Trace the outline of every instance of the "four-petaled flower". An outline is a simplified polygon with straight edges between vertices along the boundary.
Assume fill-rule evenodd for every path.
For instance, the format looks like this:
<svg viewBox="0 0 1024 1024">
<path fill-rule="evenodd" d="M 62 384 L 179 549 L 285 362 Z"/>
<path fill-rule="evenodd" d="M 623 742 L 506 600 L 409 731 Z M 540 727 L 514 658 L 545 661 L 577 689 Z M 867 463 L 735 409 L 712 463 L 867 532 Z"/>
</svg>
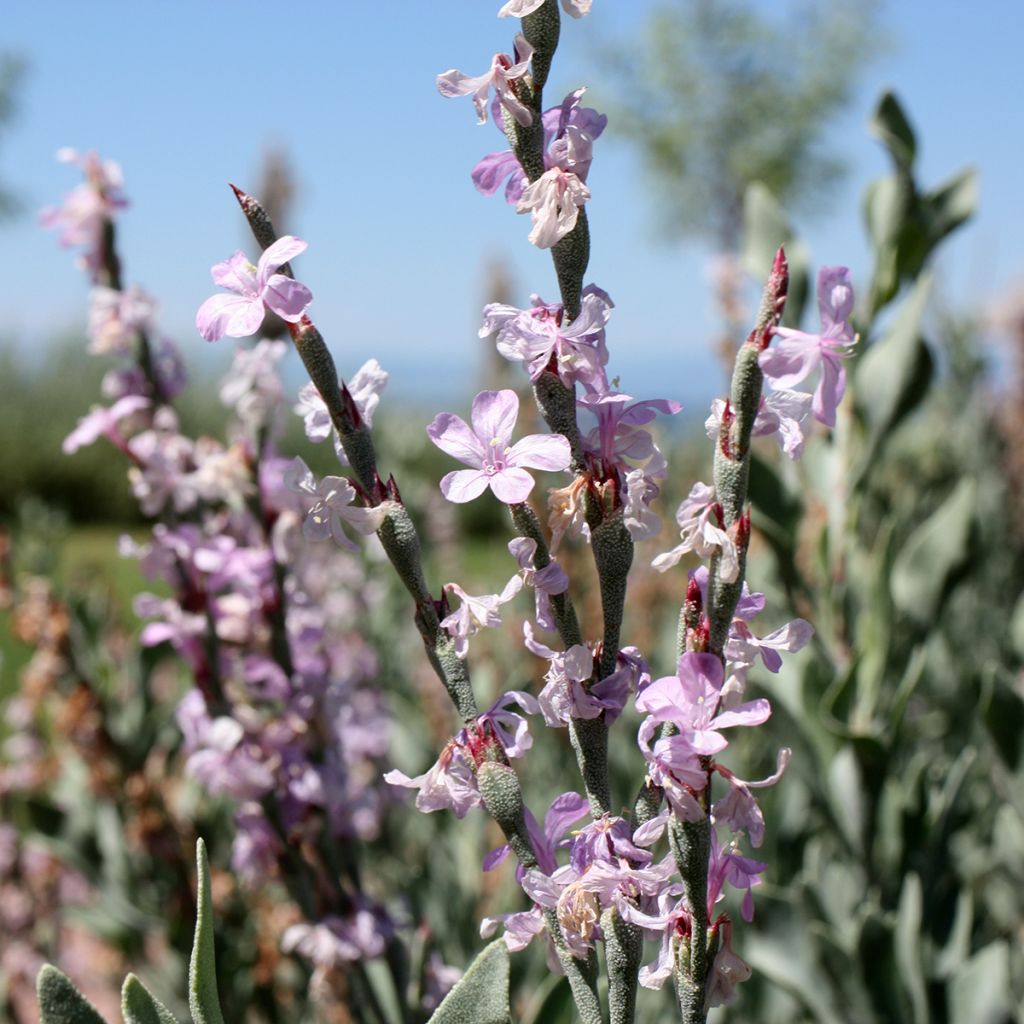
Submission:
<svg viewBox="0 0 1024 1024">
<path fill-rule="evenodd" d="M 829 427 L 835 427 L 837 406 L 845 391 L 845 371 L 841 360 L 850 356 L 857 339 L 849 322 L 853 307 L 854 297 L 848 268 L 840 267 L 821 267 L 817 285 L 821 330 L 817 335 L 789 328 L 777 328 L 775 334 L 782 339 L 777 345 L 764 349 L 759 358 L 759 364 L 766 378 L 777 388 L 792 388 L 806 378 L 820 366 L 823 373 L 812 398 L 815 418 Z"/>
<path fill-rule="evenodd" d="M 473 401 L 471 414 L 472 428 L 459 417 L 449 413 L 439 413 L 427 428 L 428 435 L 439 448 L 473 468 L 450 472 L 441 481 L 441 490 L 450 501 L 461 503 L 474 499 L 489 487 L 500 501 L 513 505 L 525 501 L 534 485 L 534 479 L 523 467 L 560 472 L 569 466 L 571 456 L 569 442 L 562 435 L 529 435 L 510 447 L 511 436 L 519 412 L 519 398 L 513 390 L 480 392 Z"/>
<path fill-rule="evenodd" d="M 550 248 L 573 230 L 577 223 L 579 210 L 590 199 L 590 192 L 588 188 L 576 173 L 554 167 L 547 171 L 525 188 L 516 208 L 517 213 L 530 213 L 534 225 L 527 239 L 539 248 Z"/>
<path fill-rule="evenodd" d="M 215 265 L 211 272 L 214 283 L 235 294 L 217 294 L 205 301 L 197 312 L 196 327 L 206 341 L 215 341 L 226 335 L 233 337 L 246 337 L 255 334 L 263 322 L 267 307 L 288 323 L 298 322 L 312 300 L 312 294 L 306 286 L 283 274 L 277 273 L 278 269 L 307 248 L 307 243 L 293 236 L 285 235 L 268 247 L 254 266 L 243 252 L 237 251 L 227 260 Z"/>
<path fill-rule="evenodd" d="M 478 123 L 483 124 L 487 119 L 488 96 L 492 87 L 495 91 L 499 102 L 514 120 L 523 126 L 530 126 L 533 118 L 532 112 L 517 96 L 514 81 L 522 79 L 527 73 L 534 50 L 521 33 L 514 38 L 515 63 L 507 54 L 494 54 L 490 69 L 482 75 L 473 77 L 453 69 L 438 75 L 436 81 L 438 90 L 445 98 L 471 94 L 478 114 Z"/>
</svg>

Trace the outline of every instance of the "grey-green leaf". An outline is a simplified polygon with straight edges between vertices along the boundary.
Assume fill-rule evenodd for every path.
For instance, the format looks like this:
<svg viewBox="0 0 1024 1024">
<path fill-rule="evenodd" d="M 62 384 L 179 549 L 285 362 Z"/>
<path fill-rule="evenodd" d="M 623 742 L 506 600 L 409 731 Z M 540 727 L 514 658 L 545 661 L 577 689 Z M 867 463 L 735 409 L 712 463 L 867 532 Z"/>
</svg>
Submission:
<svg viewBox="0 0 1024 1024">
<path fill-rule="evenodd" d="M 481 951 L 463 977 L 448 994 L 430 1019 L 429 1024 L 510 1024 L 509 987 L 509 957 L 507 948 L 503 939 L 497 939 Z"/>
<path fill-rule="evenodd" d="M 121 1007 L 124 1024 L 178 1024 L 177 1020 L 163 1004 L 153 997 L 137 977 L 133 974 L 128 974 L 123 986 Z"/>
<path fill-rule="evenodd" d="M 929 1017 L 925 982 L 921 960 L 921 926 L 923 898 L 921 880 L 917 874 L 911 873 L 905 877 L 900 896 L 895 937 L 895 953 L 900 979 L 910 998 L 914 1024 L 928 1024 Z"/>
<path fill-rule="evenodd" d="M 197 843 L 197 920 L 189 970 L 189 1005 L 194 1024 L 224 1024 L 217 990 L 212 913 L 212 899 L 208 859 L 204 841 L 200 838 Z"/>
<path fill-rule="evenodd" d="M 959 969 L 952 980 L 949 1000 L 951 1024 L 1002 1024 L 1010 1020 L 1013 1012 L 1010 991 L 1010 963 L 1009 948 L 1004 941 L 996 941 L 985 947 L 977 953 Z"/>
<path fill-rule="evenodd" d="M 41 1024 L 106 1024 L 98 1012 L 83 996 L 66 975 L 52 965 L 47 964 L 41 970 L 37 979 L 37 992 Z"/>
<path fill-rule="evenodd" d="M 932 245 L 936 245 L 946 236 L 970 218 L 978 207 L 979 195 L 978 175 L 974 168 L 968 168 L 958 174 L 950 181 L 922 197 L 922 203 Z"/>
<path fill-rule="evenodd" d="M 948 580 L 954 572 L 968 557 L 968 545 L 975 504 L 975 484 L 970 478 L 961 481 L 939 508 L 914 531 L 893 563 L 891 590 L 895 607 L 923 625 L 932 622 L 939 610 Z"/>
<path fill-rule="evenodd" d="M 856 403 L 868 430 L 869 438 L 864 458 L 869 462 L 884 439 L 906 414 L 914 408 L 925 394 L 932 373 L 932 359 L 921 338 L 921 326 L 933 279 L 929 272 L 921 276 L 899 310 L 892 324 L 883 337 L 867 350 L 856 367 L 855 382 Z"/>
<path fill-rule="evenodd" d="M 887 90 L 880 97 L 870 123 L 870 129 L 886 147 L 900 170 L 909 170 L 916 156 L 916 139 L 912 128 L 899 102 L 893 93 Z"/>
</svg>

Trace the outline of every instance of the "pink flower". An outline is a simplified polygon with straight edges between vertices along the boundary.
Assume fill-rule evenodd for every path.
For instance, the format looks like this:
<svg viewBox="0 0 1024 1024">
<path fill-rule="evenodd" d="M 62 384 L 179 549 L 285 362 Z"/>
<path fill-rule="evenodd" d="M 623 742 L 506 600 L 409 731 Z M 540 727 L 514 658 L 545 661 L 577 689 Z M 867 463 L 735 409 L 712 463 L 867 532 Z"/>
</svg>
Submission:
<svg viewBox="0 0 1024 1024">
<path fill-rule="evenodd" d="M 785 389 L 794 387 L 821 366 L 822 374 L 813 397 L 813 409 L 816 419 L 828 426 L 835 427 L 836 408 L 845 391 L 845 371 L 841 360 L 850 356 L 857 339 L 848 321 L 853 309 L 854 297 L 848 268 L 844 267 L 823 267 L 819 272 L 817 288 L 821 330 L 818 335 L 787 328 L 778 328 L 775 333 L 782 341 L 762 352 L 759 358 L 759 366 L 774 387 Z"/>
<path fill-rule="evenodd" d="M 682 542 L 673 549 L 656 557 L 651 565 L 660 572 L 664 572 L 678 563 L 685 553 L 693 550 L 701 559 L 709 559 L 717 549 L 721 554 L 720 574 L 724 582 L 733 582 L 739 573 L 738 552 L 734 541 L 727 531 L 715 525 L 712 519 L 717 518 L 719 509 L 716 503 L 714 489 L 700 481 L 693 485 L 688 496 L 680 505 L 676 514 Z"/>
<path fill-rule="evenodd" d="M 449 583 L 444 586 L 445 593 L 457 596 L 461 602 L 460 607 L 442 620 L 440 624 L 455 641 L 455 651 L 458 658 L 464 659 L 468 651 L 468 639 L 484 628 L 493 628 L 501 625 L 499 607 L 517 595 L 523 586 L 523 579 L 517 575 L 509 580 L 501 594 L 471 596 L 455 583 Z"/>
<path fill-rule="evenodd" d="M 57 152 L 59 162 L 78 164 L 87 179 L 66 195 L 61 206 L 45 208 L 40 215 L 40 221 L 44 228 L 56 228 L 60 230 L 59 242 L 64 247 L 84 246 L 83 264 L 94 276 L 99 269 L 102 259 L 102 237 L 104 223 L 112 218 L 116 211 L 129 205 L 120 192 L 123 185 L 123 177 L 120 166 L 115 161 L 101 161 L 96 153 L 81 154 L 67 146 Z"/>
<path fill-rule="evenodd" d="M 680 734 L 672 739 L 682 739 L 693 752 L 699 755 L 712 755 L 724 749 L 728 742 L 720 733 L 721 729 L 734 726 L 753 726 L 763 723 L 771 715 L 768 700 L 758 699 L 718 713 L 724 674 L 722 662 L 714 654 L 687 652 L 680 657 L 676 676 L 660 678 L 648 685 L 636 699 L 637 708 L 660 722 L 670 722 L 678 728 Z"/>
<path fill-rule="evenodd" d="M 235 295 L 218 294 L 206 300 L 199 308 L 196 319 L 197 328 L 206 341 L 215 341 L 226 335 L 233 337 L 246 337 L 257 333 L 268 308 L 288 323 L 298 322 L 313 298 L 307 287 L 275 271 L 306 249 L 308 244 L 293 236 L 283 236 L 266 249 L 260 257 L 258 265 L 253 266 L 244 253 L 238 250 L 227 261 L 216 264 L 211 271 L 214 283 L 229 290 Z"/>
<path fill-rule="evenodd" d="M 130 395 L 120 399 L 109 408 L 94 406 L 90 413 L 81 419 L 76 427 L 64 440 L 62 448 L 65 454 L 71 454 L 81 448 L 92 444 L 101 436 L 105 436 L 118 447 L 123 449 L 127 446 L 125 440 L 117 428 L 121 420 L 149 406 L 150 400 L 144 396 Z"/>
<path fill-rule="evenodd" d="M 441 490 L 449 501 L 464 503 L 476 498 L 489 487 L 500 501 L 513 505 L 525 501 L 534 485 L 534 479 L 523 467 L 560 472 L 568 467 L 571 456 L 569 442 L 562 435 L 528 435 L 513 446 L 509 445 L 519 410 L 519 398 L 513 390 L 480 392 L 474 399 L 471 413 L 472 429 L 459 417 L 449 413 L 439 413 L 427 428 L 428 435 L 439 448 L 472 468 L 448 473 L 441 481 Z"/>
<path fill-rule="evenodd" d="M 439 93 L 446 98 L 471 94 L 478 114 L 478 123 L 483 124 L 487 119 L 488 97 L 492 86 L 496 93 L 498 101 L 521 126 L 529 126 L 532 122 L 532 112 L 518 99 L 512 82 L 526 75 L 534 51 L 521 33 L 516 35 L 514 47 L 516 63 L 506 54 L 494 54 L 490 70 L 479 76 L 471 77 L 453 68 L 437 76 L 436 82 Z"/>
<path fill-rule="evenodd" d="M 535 181 L 525 188 L 516 208 L 518 214 L 530 212 L 534 226 L 527 239 L 539 248 L 550 248 L 573 230 L 576 226 L 579 209 L 590 199 L 590 191 L 577 174 L 554 167 L 547 171 Z"/>
</svg>

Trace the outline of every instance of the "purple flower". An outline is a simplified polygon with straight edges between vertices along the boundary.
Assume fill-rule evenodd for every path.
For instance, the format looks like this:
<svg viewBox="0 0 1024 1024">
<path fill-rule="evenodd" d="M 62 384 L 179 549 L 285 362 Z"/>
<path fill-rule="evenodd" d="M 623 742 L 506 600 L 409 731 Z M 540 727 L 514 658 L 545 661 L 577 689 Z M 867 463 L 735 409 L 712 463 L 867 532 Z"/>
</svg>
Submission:
<svg viewBox="0 0 1024 1024">
<path fill-rule="evenodd" d="M 570 862 L 580 875 L 597 860 L 617 866 L 621 858 L 635 866 L 649 864 L 652 859 L 651 853 L 636 846 L 633 841 L 631 828 L 624 818 L 606 813 L 573 834 L 570 846 Z"/>
<path fill-rule="evenodd" d="M 40 213 L 40 222 L 44 228 L 58 228 L 60 232 L 59 242 L 64 247 L 83 246 L 85 250 L 82 260 L 85 267 L 95 276 L 101 265 L 103 256 L 102 249 L 103 227 L 116 211 L 127 206 L 129 202 L 119 193 L 124 183 L 120 166 L 115 161 L 103 161 L 94 153 L 79 154 L 75 149 L 64 147 L 57 152 L 59 162 L 78 164 L 87 179 L 68 193 L 60 207 L 48 207 Z"/>
<path fill-rule="evenodd" d="M 444 589 L 447 594 L 453 594 L 460 599 L 461 604 L 459 608 L 444 618 L 440 624 L 455 641 L 455 650 L 457 657 L 464 659 L 468 651 L 468 639 L 484 628 L 493 628 L 501 625 L 501 618 L 498 610 L 501 605 L 508 602 L 522 589 L 523 581 L 517 574 L 509 580 L 501 594 L 470 596 L 455 583 L 447 583 Z"/>
<path fill-rule="evenodd" d="M 735 542 L 728 532 L 712 522 L 712 517 L 718 518 L 719 508 L 716 502 L 713 488 L 701 482 L 697 482 L 693 486 L 688 496 L 679 506 L 676 516 L 682 542 L 670 551 L 656 557 L 650 564 L 661 573 L 676 565 L 685 553 L 693 550 L 701 559 L 709 559 L 717 549 L 721 554 L 720 571 L 723 581 L 728 582 L 735 580 L 739 572 L 738 554 Z"/>
<path fill-rule="evenodd" d="M 362 420 L 368 427 L 372 425 L 373 415 L 380 401 L 380 397 L 390 377 L 376 359 L 371 358 L 360 367 L 348 382 L 347 387 Z M 304 427 L 307 438 L 315 442 L 323 440 L 331 434 L 333 425 L 326 404 L 315 384 L 309 382 L 300 389 L 295 412 L 304 418 Z M 347 466 L 348 461 L 339 440 L 336 436 L 335 449 L 341 464 Z"/>
<path fill-rule="evenodd" d="M 451 809 L 459 819 L 463 818 L 469 810 L 480 804 L 480 796 L 473 768 L 458 737 L 448 742 L 435 763 L 426 773 L 412 778 L 397 770 L 391 770 L 382 777 L 391 785 L 419 790 L 415 803 L 418 810 L 427 813 L 442 809 Z"/>
<path fill-rule="evenodd" d="M 552 560 L 541 570 L 537 570 L 534 563 L 537 546 L 536 540 L 524 537 L 517 537 L 508 543 L 509 552 L 516 558 L 520 568 L 521 577 L 526 585 L 535 587 L 535 615 L 539 628 L 553 630 L 555 625 L 550 606 L 550 596 L 564 593 L 569 585 L 568 576 L 556 561 Z"/>
<path fill-rule="evenodd" d="M 567 95 L 561 104 L 544 112 L 542 116 L 544 135 L 544 166 L 546 171 L 556 167 L 573 172 L 582 182 L 586 182 L 592 159 L 593 143 L 603 132 L 607 124 L 607 117 L 590 108 L 580 107 L 580 101 L 585 90 L 579 89 Z M 484 156 L 474 168 L 471 175 L 475 188 L 484 195 L 492 195 L 506 178 L 505 198 L 508 203 L 517 204 L 528 181 L 517 158 L 510 148 Z M 496 126 L 501 130 L 496 100 L 491 109 Z"/>
<path fill-rule="evenodd" d="M 527 74 L 534 50 L 521 33 L 516 36 L 514 45 L 515 63 L 507 54 L 495 54 L 490 69 L 480 76 L 472 77 L 453 69 L 438 75 L 436 81 L 438 91 L 446 98 L 471 94 L 478 114 L 478 123 L 483 124 L 487 119 L 488 96 L 492 87 L 496 92 L 498 101 L 521 126 L 529 126 L 532 122 L 532 113 L 518 98 L 512 83 Z"/>
<path fill-rule="evenodd" d="M 777 674 L 783 662 L 779 651 L 794 653 L 802 649 L 810 640 L 814 632 L 813 626 L 804 619 L 795 619 L 762 638 L 754 636 L 744 621 L 735 618 L 731 626 L 725 652 L 728 659 L 750 668 L 759 654 L 767 670 Z"/>
<path fill-rule="evenodd" d="M 687 652 L 680 657 L 676 675 L 659 679 L 651 683 L 636 700 L 636 707 L 660 722 L 670 722 L 678 728 L 680 736 L 696 754 L 711 755 L 723 750 L 728 742 L 720 733 L 721 729 L 736 726 L 753 726 L 763 723 L 770 715 L 770 704 L 762 698 L 717 714 L 724 677 L 722 662 L 714 654 Z"/>
<path fill-rule="evenodd" d="M 803 392 L 787 390 L 777 390 L 761 398 L 759 409 L 752 431 L 753 436 L 774 437 L 782 451 L 793 460 L 799 459 L 802 454 L 804 442 L 802 424 L 811 410 L 812 396 Z M 726 406 L 725 399 L 715 399 L 712 403 L 711 414 L 705 422 L 706 435 L 713 441 L 717 441 L 722 428 L 722 422 Z"/>
<path fill-rule="evenodd" d="M 97 284 L 90 293 L 89 315 L 87 332 L 90 339 L 89 352 L 95 354 L 130 354 L 139 332 L 151 330 L 156 304 L 153 298 L 136 285 L 121 291 Z"/>
<path fill-rule="evenodd" d="M 479 332 L 480 337 L 486 337 L 497 331 L 496 345 L 500 354 L 509 360 L 523 362 L 531 380 L 536 381 L 554 359 L 553 369 L 567 387 L 577 381 L 592 382 L 604 372 L 603 367 L 608 358 L 604 330 L 613 304 L 606 294 L 592 285 L 584 290 L 580 314 L 569 324 L 564 324 L 564 313 L 562 304 L 547 305 L 537 296 L 532 297 L 533 306 L 524 311 L 508 305 L 493 303 L 484 307 L 484 320 Z"/>
<path fill-rule="evenodd" d="M 489 709 L 478 717 L 477 722 L 478 729 L 486 735 L 487 730 L 497 739 L 507 756 L 511 758 L 521 758 L 532 745 L 532 739 L 526 719 L 521 715 L 506 708 L 511 703 L 515 703 L 529 714 L 538 714 L 540 710 L 537 700 L 526 692 L 513 690 L 500 695 Z"/>
<path fill-rule="evenodd" d="M 735 986 L 751 977 L 751 967 L 731 949 L 732 923 L 726 918 L 718 924 L 719 936 L 719 948 L 711 968 L 706 995 L 705 1005 L 708 1009 L 732 1003 L 736 998 Z"/>
<path fill-rule="evenodd" d="M 535 640 L 530 625 L 527 621 L 524 625 L 525 646 L 532 652 L 550 662 L 545 678 L 546 684 L 537 698 L 540 710 L 548 727 L 560 727 L 568 725 L 571 719 L 594 719 L 604 713 L 608 722 L 613 722 L 623 708 L 628 692 L 630 675 L 628 666 L 589 687 L 583 684 L 594 675 L 594 655 L 585 645 L 574 645 L 564 652 L 558 652 Z"/>
<path fill-rule="evenodd" d="M 609 389 L 602 375 L 583 382 L 587 392 L 577 402 L 597 419 L 597 424 L 582 436 L 583 447 L 593 472 L 601 480 L 614 480 L 624 501 L 624 515 L 626 526 L 634 540 L 646 539 L 660 531 L 660 519 L 650 510 L 650 503 L 660 492 L 657 482 L 666 476 L 667 463 L 649 431 L 643 428 L 660 413 L 672 415 L 681 410 L 679 403 L 665 399 L 633 401 L 629 395 Z"/>
<path fill-rule="evenodd" d="M 791 752 L 787 747 L 778 752 L 776 772 L 764 779 L 755 781 L 742 780 L 722 765 L 715 763 L 714 768 L 730 785 L 726 795 L 715 802 L 712 809 L 714 820 L 727 825 L 734 832 L 745 831 L 753 847 L 757 848 L 762 844 L 764 833 L 764 819 L 757 801 L 749 790 L 772 786 L 778 782 L 789 763 Z"/>
<path fill-rule="evenodd" d="M 674 942 L 677 934 L 688 934 L 691 928 L 690 913 L 682 896 L 683 888 L 680 883 L 666 887 L 658 895 L 656 913 L 645 913 L 632 904 L 625 904 L 620 911 L 622 917 L 660 940 L 661 944 L 658 956 L 653 962 L 640 968 L 638 976 L 639 983 L 646 988 L 658 990 L 671 975 L 674 968 Z"/>
<path fill-rule="evenodd" d="M 472 402 L 472 429 L 459 417 L 449 413 L 439 413 L 427 428 L 428 435 L 439 448 L 473 468 L 450 472 L 441 481 L 441 490 L 449 500 L 459 503 L 470 501 L 489 487 L 498 499 L 508 504 L 517 504 L 525 501 L 534 485 L 534 479 L 523 467 L 552 471 L 566 470 L 571 457 L 569 442 L 562 435 L 530 435 L 509 447 L 519 408 L 519 398 L 513 390 L 480 392 Z"/>
<path fill-rule="evenodd" d="M 547 171 L 524 189 L 515 209 L 517 213 L 530 213 L 534 225 L 527 239 L 539 248 L 550 248 L 572 231 L 576 225 L 579 211 L 590 198 L 590 191 L 576 173 L 555 167 Z"/>
<path fill-rule="evenodd" d="M 782 339 L 778 344 L 763 351 L 759 358 L 760 367 L 774 387 L 791 389 L 820 367 L 823 373 L 812 398 L 815 418 L 827 426 L 835 427 L 836 409 L 845 391 L 845 370 L 841 361 L 849 356 L 857 339 L 848 321 L 853 309 L 854 297 L 848 268 L 844 267 L 822 267 L 819 273 L 817 289 L 821 328 L 820 334 L 812 334 L 788 328 L 777 328 L 775 333 Z"/>
<path fill-rule="evenodd" d="M 545 814 L 543 830 L 541 829 L 529 808 L 524 809 L 527 827 L 537 859 L 539 869 L 546 874 L 552 874 L 558 867 L 555 857 L 557 847 L 571 825 L 588 813 L 589 804 L 585 797 L 571 791 L 555 797 Z M 507 843 L 490 852 L 483 862 L 483 870 L 488 873 L 503 862 L 511 851 Z M 525 869 L 520 865 L 517 869 L 517 880 L 521 882 Z"/>
<path fill-rule="evenodd" d="M 707 907 L 709 919 L 713 917 L 713 907 L 723 896 L 722 890 L 726 882 L 738 889 L 746 890 L 741 911 L 744 921 L 752 922 L 754 910 L 752 888 L 761 884 L 760 876 L 768 865 L 743 857 L 735 852 L 736 845 L 734 841 L 722 848 L 718 840 L 716 829 L 711 829 L 711 849 L 708 876 Z"/>
<path fill-rule="evenodd" d="M 106 437 L 117 447 L 125 451 L 127 443 L 118 428 L 119 421 L 151 405 L 148 398 L 136 395 L 129 395 L 120 399 L 109 408 L 95 406 L 91 412 L 81 419 L 76 427 L 65 439 L 61 447 L 65 454 L 71 454 L 81 448 L 93 444 L 101 435 Z"/>
<path fill-rule="evenodd" d="M 393 927 L 381 910 L 362 906 L 347 917 L 328 915 L 316 924 L 304 923 L 289 926 L 282 938 L 281 947 L 284 952 L 297 952 L 306 957 L 318 968 L 336 968 L 345 963 L 374 958 L 382 954 L 393 932 Z"/>
<path fill-rule="evenodd" d="M 352 506 L 357 493 L 348 479 L 327 475 L 318 484 L 312 472 L 301 458 L 295 457 L 286 476 L 285 485 L 293 491 L 315 497 L 316 501 L 308 510 L 303 526 L 303 535 L 315 541 L 331 537 L 339 545 L 354 552 L 358 548 L 344 530 L 344 522 L 361 534 L 368 535 L 376 531 L 383 521 L 386 511 L 382 506 L 370 507 Z"/>
<path fill-rule="evenodd" d="M 307 248 L 307 243 L 293 236 L 287 235 L 277 240 L 263 252 L 255 267 L 243 252 L 237 251 L 226 261 L 216 264 L 211 271 L 214 283 L 229 290 L 233 295 L 218 294 L 205 301 L 197 311 L 196 328 L 206 341 L 215 341 L 224 336 L 245 337 L 255 334 L 263 322 L 267 307 L 288 323 L 298 322 L 312 300 L 312 294 L 306 286 L 275 271 Z"/>
</svg>

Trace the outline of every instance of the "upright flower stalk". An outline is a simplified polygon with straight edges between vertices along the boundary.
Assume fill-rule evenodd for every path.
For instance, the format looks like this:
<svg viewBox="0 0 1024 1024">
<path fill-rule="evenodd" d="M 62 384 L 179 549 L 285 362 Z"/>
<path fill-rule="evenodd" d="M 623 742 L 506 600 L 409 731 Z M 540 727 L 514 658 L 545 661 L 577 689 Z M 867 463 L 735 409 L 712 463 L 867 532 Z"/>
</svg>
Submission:
<svg viewBox="0 0 1024 1024">
<path fill-rule="evenodd" d="M 676 513 L 680 542 L 652 563 L 667 572 L 692 553 L 701 563 L 686 571 L 673 672 L 655 679 L 641 651 L 622 640 L 627 588 L 636 542 L 657 536 L 662 524 L 654 506 L 669 468 L 650 425 L 682 408 L 670 398 L 633 398 L 609 376 L 606 332 L 615 305 L 606 290 L 586 280 L 590 248 L 587 177 L 607 118 L 584 105 L 582 87 L 545 110 L 542 97 L 562 27 L 558 0 L 509 0 L 498 13 L 522 18 L 509 53 L 496 53 L 481 76 L 449 69 L 436 79 L 443 97 L 471 96 L 480 123 L 493 122 L 509 147 L 484 157 L 471 174 L 478 191 L 491 196 L 504 181 L 506 201 L 531 219 L 530 242 L 551 252 L 560 301 L 487 305 L 480 333 L 526 372 L 548 433 L 518 436 L 519 396 L 512 390 L 484 390 L 474 397 L 468 417 L 441 411 L 426 428 L 427 438 L 452 460 L 438 488 L 451 503 L 496 500 L 507 507 L 513 529 L 506 563 L 490 594 L 451 581 L 431 590 L 424 571 L 420 537 L 395 479 L 378 467 L 372 421 L 387 376 L 373 359 L 344 382 L 309 310 L 314 297 L 292 272 L 308 243 L 289 235 L 279 237 L 258 200 L 231 186 L 262 253 L 254 264 L 240 251 L 211 269 L 218 292 L 198 307 L 196 329 L 207 341 L 255 334 L 269 310 L 283 319 L 310 378 L 297 407 L 311 441 L 333 436 L 342 473 L 318 478 L 300 458 L 285 464 L 274 445 L 283 398 L 276 368 L 286 346 L 265 341 L 239 354 L 223 393 L 243 428 L 237 447 L 205 447 L 179 435 L 164 385 L 142 367 L 142 384 L 109 409 L 92 412 L 67 441 L 69 450 L 105 436 L 129 457 L 143 509 L 168 516 L 142 558 L 155 573 L 179 565 L 176 600 L 143 595 L 144 643 L 169 641 L 193 667 L 198 685 L 178 710 L 191 775 L 238 802 L 238 871 L 257 879 L 276 863 L 289 878 L 304 919 L 286 931 L 282 947 L 311 959 L 322 982 L 342 963 L 351 967 L 357 997 L 373 997 L 361 962 L 397 950 L 396 925 L 363 891 L 354 839 L 368 825 L 353 812 L 347 730 L 305 728 L 311 708 L 335 712 L 364 680 L 335 681 L 347 654 L 324 600 L 334 581 L 319 581 L 305 542 L 356 550 L 361 536 L 375 534 L 408 593 L 427 657 L 459 719 L 433 764 L 416 776 L 392 769 L 382 776 L 394 793 L 413 789 L 418 810 L 465 815 L 483 806 L 507 840 L 482 865 L 492 871 L 512 852 L 527 908 L 483 920 L 481 934 L 502 930 L 510 951 L 540 936 L 568 981 L 583 1024 L 634 1024 L 639 986 L 656 989 L 673 978 L 682 1024 L 701 1024 L 710 1008 L 731 1001 L 750 969 L 733 949 L 733 919 L 719 907 L 728 887 L 741 893 L 740 916 L 749 922 L 765 865 L 739 852 L 742 839 L 760 847 L 766 824 L 753 791 L 777 783 L 791 755 L 783 749 L 771 776 L 742 780 L 723 760 L 731 737 L 771 716 L 767 699 L 745 700 L 746 675 L 759 659 L 767 672 L 808 642 L 812 628 L 800 619 L 761 637 L 750 626 L 766 603 L 744 580 L 752 526 L 747 494 L 752 438 L 773 437 L 787 457 L 799 458 L 808 414 L 830 426 L 844 387 L 843 361 L 857 340 L 849 323 L 854 296 L 845 267 L 824 268 L 819 279 L 820 334 L 780 328 L 789 280 L 785 254 L 777 251 L 753 330 L 738 350 L 728 398 L 714 402 L 706 428 L 714 446 L 712 483 L 695 482 Z M 499 626 L 523 590 L 532 590 L 533 614 L 523 625 L 523 646 L 544 668 L 540 691 L 507 690 L 482 711 L 469 672 L 478 634 Z M 517 767 L 535 743 L 530 721 L 568 732 L 581 779 L 536 817 L 526 804 Z M 112 319 L 138 316 L 120 293 L 119 262 L 110 248 L 113 174 L 97 193 L 63 213 L 64 235 L 92 245 L 86 263 L 118 290 L 117 316 L 106 316 L 103 338 L 115 336 Z M 631 700 L 643 718 L 635 740 L 645 774 L 631 813 L 616 814 L 627 794 L 613 794 L 608 765 L 609 731 Z M 592 548 L 603 620 L 595 629 L 577 614 L 578 588 L 558 559 L 563 546 L 581 540 Z M 312 821 L 323 827 L 299 854 L 296 830 Z M 575 19 L 590 12 L 590 0 L 561 0 Z M 788 390 L 821 370 L 815 395 Z M 551 477 L 544 515 L 530 502 Z M 652 963 L 642 963 L 645 936 L 660 947 Z M 373 762 L 385 752 L 383 739 L 362 755 Z M 148 429 L 132 433 L 133 418 L 146 416 Z M 600 950 L 609 984 L 602 999 Z M 362 726 L 385 732 L 374 714 Z"/>
</svg>

